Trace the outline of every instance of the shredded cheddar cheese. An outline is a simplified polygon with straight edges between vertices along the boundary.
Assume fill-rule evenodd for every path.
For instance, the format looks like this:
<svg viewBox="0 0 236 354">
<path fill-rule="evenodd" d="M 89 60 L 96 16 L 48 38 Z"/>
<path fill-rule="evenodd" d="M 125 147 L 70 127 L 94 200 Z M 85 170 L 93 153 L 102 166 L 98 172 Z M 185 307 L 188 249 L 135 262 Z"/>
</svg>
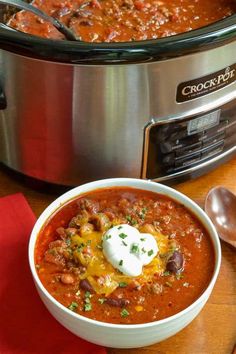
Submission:
<svg viewBox="0 0 236 354">
<path fill-rule="evenodd" d="M 103 232 L 93 231 L 94 232 L 83 233 L 83 237 L 74 234 L 71 238 L 72 245 L 77 247 L 73 254 L 74 258 L 80 263 L 86 267 L 86 271 L 81 277 L 84 279 L 88 279 L 96 293 L 107 296 L 113 292 L 119 285 L 119 283 L 124 282 L 128 284 L 133 281 L 133 277 L 126 276 L 112 266 L 106 259 L 103 254 L 101 247 L 97 247 L 102 243 Z M 161 256 L 167 252 L 169 248 L 169 242 L 168 237 L 157 232 L 153 236 L 157 243 L 159 252 L 148 265 L 145 265 L 141 275 L 135 278 L 141 285 L 152 280 L 154 274 L 162 274 L 165 270 L 165 265 Z M 86 257 L 88 253 L 89 257 Z"/>
</svg>

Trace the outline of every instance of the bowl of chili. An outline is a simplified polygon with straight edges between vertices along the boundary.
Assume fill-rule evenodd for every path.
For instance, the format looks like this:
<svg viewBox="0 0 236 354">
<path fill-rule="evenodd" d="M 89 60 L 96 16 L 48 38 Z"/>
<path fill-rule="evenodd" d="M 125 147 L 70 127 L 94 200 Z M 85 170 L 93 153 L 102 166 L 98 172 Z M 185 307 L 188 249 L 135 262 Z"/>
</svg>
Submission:
<svg viewBox="0 0 236 354">
<path fill-rule="evenodd" d="M 199 313 L 210 296 L 219 272 L 221 259 L 221 249 L 217 233 L 209 218 L 199 206 L 183 194 L 167 186 L 144 180 L 125 178 L 114 178 L 87 183 L 75 188 L 62 195 L 46 208 L 37 221 L 31 235 L 29 245 L 29 262 L 34 281 L 40 297 L 51 314 L 65 327 L 74 334 L 91 342 L 109 347 L 126 348 L 146 346 L 159 342 L 177 333 L 190 323 Z"/>
</svg>

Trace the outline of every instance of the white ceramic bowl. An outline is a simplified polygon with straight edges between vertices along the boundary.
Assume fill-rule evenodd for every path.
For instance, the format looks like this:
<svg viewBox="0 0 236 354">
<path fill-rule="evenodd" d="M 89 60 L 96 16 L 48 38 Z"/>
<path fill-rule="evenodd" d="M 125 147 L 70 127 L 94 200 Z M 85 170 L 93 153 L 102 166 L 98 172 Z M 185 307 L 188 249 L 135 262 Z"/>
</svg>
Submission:
<svg viewBox="0 0 236 354">
<path fill-rule="evenodd" d="M 91 342 L 109 347 L 124 348 L 132 348 L 150 345 L 161 341 L 177 333 L 190 323 L 199 313 L 208 299 L 218 276 L 221 260 L 221 252 L 220 243 L 215 229 L 212 223 L 208 217 L 200 207 L 186 196 L 171 188 L 164 185 L 153 182 L 143 180 L 126 178 L 113 178 L 111 179 L 101 180 L 85 184 L 75 188 L 62 195 L 46 208 L 37 221 L 34 227 L 30 238 L 29 249 L 29 261 L 31 270 L 36 287 L 42 300 L 50 312 L 60 323 L 74 334 Z M 168 318 L 150 323 L 131 325 L 123 325 L 111 324 L 89 319 L 73 312 L 68 309 L 55 300 L 47 291 L 43 286 L 37 274 L 34 261 L 34 253 L 35 243 L 40 230 L 46 221 L 60 206 L 79 195 L 96 189 L 114 186 L 124 186 L 147 190 L 168 196 L 186 206 L 189 210 L 193 212 L 206 228 L 213 242 L 215 253 L 215 264 L 214 273 L 210 282 L 207 288 L 204 292 L 197 300 L 184 310 Z"/>
</svg>

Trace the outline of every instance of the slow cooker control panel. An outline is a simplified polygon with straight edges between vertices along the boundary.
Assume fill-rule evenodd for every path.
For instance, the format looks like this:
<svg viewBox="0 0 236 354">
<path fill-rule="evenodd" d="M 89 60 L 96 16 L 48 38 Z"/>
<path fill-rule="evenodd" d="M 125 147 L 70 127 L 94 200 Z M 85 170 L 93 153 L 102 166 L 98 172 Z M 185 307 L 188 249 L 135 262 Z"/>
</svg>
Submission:
<svg viewBox="0 0 236 354">
<path fill-rule="evenodd" d="M 199 116 L 191 117 L 183 120 L 171 122 L 153 123 L 146 128 L 145 137 L 145 142 L 143 170 L 146 172 L 144 178 L 151 179 L 157 179 L 161 177 L 172 175 L 185 170 L 190 169 L 205 161 L 209 161 L 218 155 L 236 146 L 236 104 L 234 100 L 228 104 Z"/>
</svg>

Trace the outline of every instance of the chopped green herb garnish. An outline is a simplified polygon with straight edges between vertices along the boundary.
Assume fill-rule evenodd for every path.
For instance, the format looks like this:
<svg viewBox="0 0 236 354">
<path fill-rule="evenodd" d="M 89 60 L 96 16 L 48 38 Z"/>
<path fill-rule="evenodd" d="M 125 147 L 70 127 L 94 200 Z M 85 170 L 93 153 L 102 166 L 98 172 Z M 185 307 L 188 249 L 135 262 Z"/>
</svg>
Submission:
<svg viewBox="0 0 236 354">
<path fill-rule="evenodd" d="M 71 244 L 71 239 L 67 238 L 69 239 L 65 239 L 67 240 L 65 241 L 68 246 L 72 245 Z"/>
<path fill-rule="evenodd" d="M 119 287 L 123 288 L 127 286 L 127 283 L 125 282 L 120 282 L 119 285 Z"/>
<path fill-rule="evenodd" d="M 139 216 L 143 221 L 145 217 L 148 209 L 146 208 L 147 207 L 143 208 L 139 214 Z"/>
<path fill-rule="evenodd" d="M 140 250 L 144 253 L 146 253 L 147 252 L 144 247 Z"/>
<path fill-rule="evenodd" d="M 92 309 L 92 305 L 91 304 L 90 299 L 92 296 L 90 292 L 88 291 L 85 292 L 85 296 L 84 303 L 85 301 L 84 307 L 84 311 L 90 311 Z"/>
<path fill-rule="evenodd" d="M 168 271 L 166 271 L 162 274 L 165 276 L 169 276 L 170 274 L 170 272 Z"/>
<path fill-rule="evenodd" d="M 139 248 L 138 244 L 132 244 L 130 252 L 133 253 L 138 253 L 139 252 Z"/>
<path fill-rule="evenodd" d="M 91 311 L 92 307 L 91 303 L 86 303 L 84 306 L 84 311 Z"/>
<path fill-rule="evenodd" d="M 123 317 L 123 318 L 128 316 L 129 314 L 129 313 L 126 309 L 122 309 L 121 313 L 120 311 L 121 317 Z"/>
<path fill-rule="evenodd" d="M 87 240 L 87 245 L 90 245 L 92 242 L 92 240 Z"/>
<path fill-rule="evenodd" d="M 153 249 L 152 249 L 148 251 L 148 256 L 150 256 L 154 253 Z"/>
<path fill-rule="evenodd" d="M 88 291 L 86 291 L 85 294 L 85 298 L 91 298 L 92 296 L 90 292 Z"/>
<path fill-rule="evenodd" d="M 127 243 L 122 240 L 122 244 L 125 246 L 127 246 Z"/>
<path fill-rule="evenodd" d="M 77 252 L 79 252 L 80 253 L 83 249 L 85 246 L 84 242 L 83 244 L 82 242 L 77 248 Z"/>
<path fill-rule="evenodd" d="M 119 265 L 120 266 L 124 265 L 123 264 L 123 260 L 120 260 Z"/>
<path fill-rule="evenodd" d="M 147 239 L 143 238 L 140 238 L 140 241 L 145 241 Z"/>
<path fill-rule="evenodd" d="M 129 215 L 126 216 L 127 221 L 131 223 L 131 225 L 133 225 L 138 224 L 136 223 L 138 222 Z"/>
<path fill-rule="evenodd" d="M 120 226 L 119 225 L 118 230 L 122 229 L 122 226 Z"/>
<path fill-rule="evenodd" d="M 111 238 L 111 235 L 110 234 L 105 236 L 105 240 L 107 240 Z"/>
<path fill-rule="evenodd" d="M 101 305 L 102 304 L 107 300 L 104 298 L 99 298 L 98 301 Z"/>
<path fill-rule="evenodd" d="M 68 307 L 68 309 L 72 310 L 70 311 L 74 311 L 78 308 L 78 304 L 76 302 L 72 302 Z"/>
<path fill-rule="evenodd" d="M 127 236 L 128 235 L 124 233 L 120 233 L 119 236 L 120 238 L 125 239 Z"/>
</svg>

